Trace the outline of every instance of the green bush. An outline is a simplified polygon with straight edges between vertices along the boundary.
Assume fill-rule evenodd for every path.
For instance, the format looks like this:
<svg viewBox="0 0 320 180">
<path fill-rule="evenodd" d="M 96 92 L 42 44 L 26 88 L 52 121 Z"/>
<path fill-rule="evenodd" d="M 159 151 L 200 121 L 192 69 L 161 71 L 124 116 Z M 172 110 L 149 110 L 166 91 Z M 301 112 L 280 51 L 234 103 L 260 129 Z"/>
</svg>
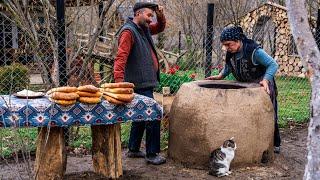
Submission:
<svg viewBox="0 0 320 180">
<path fill-rule="evenodd" d="M 8 94 L 16 92 L 26 88 L 29 83 L 28 73 L 28 69 L 24 66 L 20 64 L 14 63 L 14 64 L 7 66 L 0 67 L 0 94 Z"/>
<path fill-rule="evenodd" d="M 162 93 L 162 88 L 165 87 L 170 87 L 170 93 L 173 94 L 177 92 L 182 84 L 186 82 L 190 82 L 194 80 L 195 79 L 191 77 L 191 74 L 193 74 L 193 71 L 178 71 L 173 74 L 161 73 L 160 74 L 160 84 L 156 90 L 156 92 L 158 92 Z"/>
</svg>

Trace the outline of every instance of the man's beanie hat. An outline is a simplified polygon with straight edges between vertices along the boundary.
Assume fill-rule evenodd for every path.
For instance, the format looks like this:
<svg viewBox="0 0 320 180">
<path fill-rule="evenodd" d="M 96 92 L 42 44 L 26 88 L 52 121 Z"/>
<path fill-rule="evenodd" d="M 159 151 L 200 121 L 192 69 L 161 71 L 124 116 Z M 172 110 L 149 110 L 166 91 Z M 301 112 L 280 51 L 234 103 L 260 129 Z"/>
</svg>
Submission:
<svg viewBox="0 0 320 180">
<path fill-rule="evenodd" d="M 149 2 L 138 2 L 134 5 L 133 10 L 135 12 L 140 9 L 145 8 L 149 8 L 153 10 L 156 10 L 154 9 L 158 7 L 158 6 L 157 4 Z"/>
</svg>

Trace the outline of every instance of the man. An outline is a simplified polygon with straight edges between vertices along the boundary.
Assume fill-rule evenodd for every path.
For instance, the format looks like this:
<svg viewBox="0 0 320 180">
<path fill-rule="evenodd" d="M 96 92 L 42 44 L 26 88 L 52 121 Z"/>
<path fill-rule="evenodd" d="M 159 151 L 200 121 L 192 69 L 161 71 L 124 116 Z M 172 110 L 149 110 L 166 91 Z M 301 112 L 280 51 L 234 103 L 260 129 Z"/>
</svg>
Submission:
<svg viewBox="0 0 320 180">
<path fill-rule="evenodd" d="M 134 18 L 129 18 L 119 31 L 118 50 L 115 60 L 114 67 L 114 76 L 115 82 L 130 82 L 135 84 L 135 93 L 143 95 L 148 97 L 153 98 L 153 90 L 158 84 L 160 79 L 159 72 L 159 62 L 153 41 L 151 35 L 158 34 L 164 30 L 166 22 L 163 12 L 163 8 L 154 3 L 142 2 L 138 2 L 133 6 Z M 131 158 L 145 158 L 148 163 L 156 165 L 162 164 L 166 162 L 166 159 L 158 154 L 160 151 L 160 121 L 152 121 L 148 122 L 142 121 L 144 122 L 133 122 L 132 124 L 129 142 L 129 149 L 127 156 Z M 146 155 L 142 152 L 140 150 L 141 141 L 143 136 L 144 130 L 146 130 Z M 155 12 L 157 19 L 157 23 L 151 23 Z"/>
</svg>

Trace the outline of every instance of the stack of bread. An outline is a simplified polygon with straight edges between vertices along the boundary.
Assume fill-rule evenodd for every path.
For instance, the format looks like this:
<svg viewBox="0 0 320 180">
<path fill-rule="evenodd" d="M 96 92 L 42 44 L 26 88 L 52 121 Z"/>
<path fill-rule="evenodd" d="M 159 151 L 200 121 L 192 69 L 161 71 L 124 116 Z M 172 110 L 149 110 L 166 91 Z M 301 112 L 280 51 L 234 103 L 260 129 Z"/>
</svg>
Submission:
<svg viewBox="0 0 320 180">
<path fill-rule="evenodd" d="M 120 83 L 106 83 L 101 85 L 101 92 L 103 93 L 103 97 L 110 103 L 118 105 L 129 103 L 134 99 L 134 89 L 133 91 L 134 85 L 135 84 L 126 82 L 122 82 Z"/>
<path fill-rule="evenodd" d="M 57 104 L 65 106 L 75 104 L 77 99 L 78 99 L 79 95 L 77 93 L 77 89 L 76 87 L 72 87 L 66 86 L 64 87 L 60 87 L 54 88 L 48 91 L 47 94 L 49 96 L 49 100 Z"/>
<path fill-rule="evenodd" d="M 92 104 L 96 104 L 100 102 L 101 102 L 101 98 L 102 94 L 100 91 L 100 89 L 92 85 L 83 85 L 85 86 L 80 86 L 76 89 L 78 89 L 77 93 L 79 96 L 79 101 L 83 103 Z"/>
</svg>

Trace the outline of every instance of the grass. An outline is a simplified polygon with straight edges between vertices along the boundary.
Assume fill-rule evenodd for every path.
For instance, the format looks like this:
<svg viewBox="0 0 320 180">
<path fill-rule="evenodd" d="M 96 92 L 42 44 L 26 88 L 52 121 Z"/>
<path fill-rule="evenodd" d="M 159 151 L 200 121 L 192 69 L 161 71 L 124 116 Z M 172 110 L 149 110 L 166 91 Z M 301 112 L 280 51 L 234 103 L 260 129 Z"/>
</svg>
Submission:
<svg viewBox="0 0 320 180">
<path fill-rule="evenodd" d="M 36 147 L 37 129 L 38 128 L 24 128 L 18 129 L 14 128 L 2 129 L 0 127 L 0 156 L 7 157 L 17 154 L 22 151 L 25 152 L 35 151 Z"/>
<path fill-rule="evenodd" d="M 309 106 L 311 94 L 311 86 L 308 80 L 304 78 L 284 77 L 277 77 L 276 81 L 278 88 L 278 93 L 279 115 L 279 123 L 280 127 L 285 127 L 289 121 L 293 121 L 297 123 L 303 123 L 308 122 L 309 118 L 310 106 Z"/>
<path fill-rule="evenodd" d="M 306 79 L 301 78 L 285 77 L 277 77 L 276 81 L 278 88 L 279 117 L 279 123 L 280 127 L 286 127 L 289 121 L 293 121 L 297 123 L 303 123 L 308 122 L 309 118 L 309 105 L 311 93 L 311 87 L 309 81 Z M 0 127 L 0 157 L 9 157 L 23 150 L 26 152 L 35 151 L 36 145 L 37 132 L 37 128 L 30 128 L 12 129 L 14 128 L 2 129 Z M 92 145 L 91 136 L 91 129 L 88 127 L 79 127 L 77 133 L 77 127 L 72 127 L 71 136 L 70 146 L 74 148 L 82 146 L 90 150 Z M 121 138 L 123 147 L 127 147 L 130 133 L 131 123 L 123 123 L 121 126 Z M 169 133 L 166 129 L 161 132 L 161 149 L 167 149 L 168 145 L 168 141 Z M 228 77 L 229 81 L 233 79 L 233 77 Z"/>
<path fill-rule="evenodd" d="M 22 152 L 35 152 L 36 148 L 36 143 L 38 128 L 24 128 L 16 129 L 12 128 L 2 129 L 0 127 L 0 157 L 8 158 L 13 156 L 14 154 Z M 69 146 L 72 148 L 76 148 L 81 146 L 87 149 L 91 149 L 92 145 L 91 132 L 91 128 L 86 126 L 80 127 L 72 127 L 70 131 L 70 137 Z M 131 123 L 122 123 L 121 126 L 121 135 L 122 147 L 127 147 L 128 145 L 131 127 Z M 168 131 L 162 132 L 161 141 L 161 149 L 166 149 L 168 142 Z"/>
</svg>

